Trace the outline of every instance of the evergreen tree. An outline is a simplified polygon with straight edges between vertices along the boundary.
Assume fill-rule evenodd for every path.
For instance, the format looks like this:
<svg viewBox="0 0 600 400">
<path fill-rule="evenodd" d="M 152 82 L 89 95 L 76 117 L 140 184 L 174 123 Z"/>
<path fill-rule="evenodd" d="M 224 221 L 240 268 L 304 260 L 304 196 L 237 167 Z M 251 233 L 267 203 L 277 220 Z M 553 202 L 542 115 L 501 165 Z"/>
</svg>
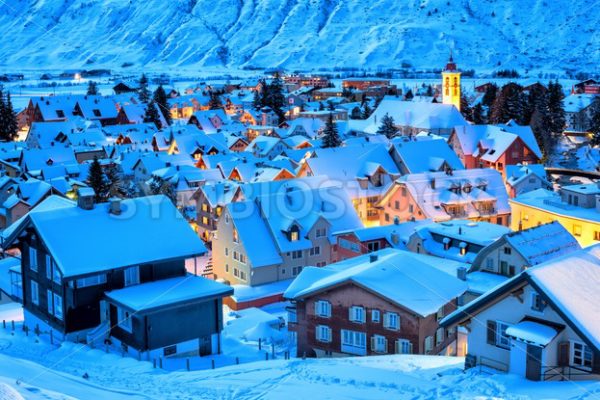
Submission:
<svg viewBox="0 0 600 400">
<path fill-rule="evenodd" d="M 136 184 L 132 181 L 130 181 L 126 184 L 125 193 L 125 197 L 128 198 L 135 198 L 139 196 L 139 189 Z"/>
<path fill-rule="evenodd" d="M 95 81 L 89 81 L 87 91 L 87 95 L 99 95 L 97 84 Z"/>
<path fill-rule="evenodd" d="M 263 107 L 262 100 L 261 92 L 259 90 L 255 90 L 254 93 L 252 106 L 254 110 L 258 111 Z"/>
<path fill-rule="evenodd" d="M 168 98 L 166 93 L 162 85 L 161 84 L 155 91 L 153 95 L 153 99 L 159 110 L 162 113 L 165 120 L 168 125 L 172 125 L 172 120 L 170 112 L 170 108 L 168 102 Z"/>
<path fill-rule="evenodd" d="M 151 101 L 146 107 L 143 121 L 146 123 L 154 123 L 157 128 L 160 129 L 162 128 L 162 123 L 160 119 L 156 105 L 155 101 Z"/>
<path fill-rule="evenodd" d="M 592 138 L 591 143 L 592 145 L 596 146 L 600 145 L 600 97 L 596 97 L 593 101 L 591 107 L 590 125 L 589 129 L 592 134 Z"/>
<path fill-rule="evenodd" d="M 360 108 L 360 107 L 357 106 L 352 109 L 350 116 L 351 119 L 362 119 L 362 112 Z"/>
<path fill-rule="evenodd" d="M 139 81 L 139 86 L 138 90 L 139 98 L 142 103 L 147 103 L 149 102 L 151 97 L 151 93 L 148 87 L 148 79 L 145 74 L 142 74 Z"/>
<path fill-rule="evenodd" d="M 364 105 L 362 112 L 362 119 L 368 119 L 371 114 L 372 114 L 372 110 L 370 107 L 368 102 L 367 101 Z"/>
<path fill-rule="evenodd" d="M 18 135 L 18 126 L 17 117 L 12 104 L 11 95 L 9 91 L 6 96 L 6 102 L 3 101 L 2 107 L 0 111 L 2 115 L 2 129 L 0 132 L 0 140 L 9 141 L 13 141 Z"/>
<path fill-rule="evenodd" d="M 267 100 L 266 105 L 270 107 L 279 117 L 279 125 L 285 121 L 285 113 L 284 108 L 286 104 L 285 97 L 283 91 L 283 83 L 279 74 L 280 73 L 276 73 L 272 81 L 268 86 L 268 88 L 266 100 Z"/>
<path fill-rule="evenodd" d="M 496 99 L 498 91 L 498 87 L 496 84 L 492 83 L 486 87 L 486 90 L 482 99 L 482 105 L 487 107 L 490 108 L 494 103 Z"/>
<path fill-rule="evenodd" d="M 113 166 L 106 169 L 106 180 L 108 184 L 108 193 L 109 197 L 114 197 L 122 195 L 121 179 L 120 175 L 116 167 Z"/>
<path fill-rule="evenodd" d="M 531 128 L 542 151 L 546 159 L 552 152 L 555 142 L 551 129 L 551 121 L 549 116 L 547 96 L 543 96 L 539 97 L 534 111 L 531 118 Z"/>
<path fill-rule="evenodd" d="M 211 91 L 209 95 L 210 99 L 209 100 L 208 106 L 210 110 L 213 110 L 222 109 L 223 107 L 220 97 L 217 93 Z"/>
<path fill-rule="evenodd" d="M 414 95 L 411 89 L 409 89 L 406 94 L 405 96 L 405 100 L 409 101 L 413 99 L 414 97 Z"/>
<path fill-rule="evenodd" d="M 389 139 L 391 139 L 398 135 L 399 130 L 395 126 L 393 117 L 386 113 L 381 120 L 381 124 L 377 130 L 377 134 L 385 135 Z"/>
<path fill-rule="evenodd" d="M 511 82 L 503 86 L 499 92 L 491 108 L 490 117 L 490 122 L 493 124 L 498 124 L 505 123 L 512 119 L 521 124 L 523 124 L 525 104 L 526 100 L 522 93 L 522 88 L 517 84 Z"/>
<path fill-rule="evenodd" d="M 335 104 L 330 100 L 326 103 L 328 103 L 328 110 L 331 111 L 335 111 L 336 107 L 335 109 Z"/>
<path fill-rule="evenodd" d="M 319 111 L 324 111 L 325 109 L 325 107 L 323 103 L 321 102 L 319 102 Z"/>
<path fill-rule="evenodd" d="M 149 188 L 152 195 L 164 195 L 171 200 L 174 205 L 177 205 L 177 197 L 175 187 L 173 183 L 158 176 L 153 175 L 149 184 Z"/>
<path fill-rule="evenodd" d="M 333 119 L 333 115 L 334 114 L 330 113 L 323 132 L 323 142 L 322 147 L 325 148 L 339 147 L 342 143 L 342 141 L 339 135 L 337 127 Z"/>
<path fill-rule="evenodd" d="M 468 100 L 464 94 L 464 93 L 461 89 L 460 106 L 460 110 L 461 114 L 465 117 L 466 120 L 471 121 L 473 120 L 473 112 Z"/>
<path fill-rule="evenodd" d="M 480 102 L 472 108 L 472 122 L 477 125 L 486 124 L 483 107 Z"/>
<path fill-rule="evenodd" d="M 566 123 L 565 113 L 563 103 L 564 94 L 563 91 L 562 86 L 557 80 L 554 83 L 550 82 L 548 86 L 548 109 L 550 121 L 550 126 L 551 132 L 558 134 L 564 131 Z"/>
<path fill-rule="evenodd" d="M 108 195 L 109 191 L 109 185 L 103 171 L 100 163 L 97 157 L 95 157 L 89 168 L 87 183 L 94 190 L 95 194 L 95 198 L 96 202 L 100 202 L 105 201 Z"/>
</svg>

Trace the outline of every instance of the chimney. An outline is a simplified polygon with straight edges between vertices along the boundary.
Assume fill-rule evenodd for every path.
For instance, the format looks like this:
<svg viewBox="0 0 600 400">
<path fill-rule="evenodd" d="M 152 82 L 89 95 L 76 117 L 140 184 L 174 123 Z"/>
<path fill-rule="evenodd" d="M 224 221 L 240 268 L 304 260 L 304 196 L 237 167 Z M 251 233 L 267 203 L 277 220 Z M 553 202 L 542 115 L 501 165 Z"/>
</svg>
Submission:
<svg viewBox="0 0 600 400">
<path fill-rule="evenodd" d="M 88 187 L 82 187 L 77 190 L 77 203 L 78 207 L 84 210 L 92 210 L 94 207 L 95 192 L 92 188 Z"/>
<path fill-rule="evenodd" d="M 457 270 L 457 278 L 463 281 L 466 281 L 467 273 L 467 268 L 465 267 L 459 267 Z"/>
<path fill-rule="evenodd" d="M 121 199 L 116 197 L 110 199 L 110 202 L 109 213 L 115 215 L 120 215 L 122 210 L 121 207 Z"/>
<path fill-rule="evenodd" d="M 398 245 L 399 243 L 399 234 L 395 232 L 391 234 L 391 240 L 394 245 Z"/>
<path fill-rule="evenodd" d="M 370 254 L 369 261 L 371 263 L 373 263 L 377 261 L 378 259 L 378 255 L 376 254 Z"/>
</svg>

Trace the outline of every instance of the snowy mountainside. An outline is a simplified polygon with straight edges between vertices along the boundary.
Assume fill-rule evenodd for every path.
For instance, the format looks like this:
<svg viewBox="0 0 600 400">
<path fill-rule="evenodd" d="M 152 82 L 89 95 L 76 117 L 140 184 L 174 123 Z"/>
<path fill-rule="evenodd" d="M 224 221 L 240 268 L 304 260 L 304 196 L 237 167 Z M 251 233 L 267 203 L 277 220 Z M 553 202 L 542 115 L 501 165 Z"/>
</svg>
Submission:
<svg viewBox="0 0 600 400">
<path fill-rule="evenodd" d="M 283 66 L 292 69 L 309 70 L 315 68 L 353 67 L 374 69 L 399 67 L 404 63 L 420 68 L 442 67 L 451 47 L 461 67 L 478 69 L 509 68 L 550 70 L 567 67 L 579 70 L 591 70 L 600 60 L 600 36 L 593 34 L 600 18 L 592 0 L 548 1 L 544 0 L 356 0 L 16 0 L 0 3 L 0 23 L 4 28 L 0 51 L 0 67 L 33 69 L 56 68 L 118 68 L 124 65 L 161 69 L 169 65 L 192 69 L 203 67 L 258 68 Z"/>
</svg>

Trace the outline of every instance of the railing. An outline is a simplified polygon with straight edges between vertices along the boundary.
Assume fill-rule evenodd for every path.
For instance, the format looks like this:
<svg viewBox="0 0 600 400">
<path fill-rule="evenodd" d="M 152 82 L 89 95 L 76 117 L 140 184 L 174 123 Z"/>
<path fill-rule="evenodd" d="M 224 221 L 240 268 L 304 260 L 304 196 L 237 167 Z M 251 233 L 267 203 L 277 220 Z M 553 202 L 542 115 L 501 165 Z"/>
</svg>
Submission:
<svg viewBox="0 0 600 400">
<path fill-rule="evenodd" d="M 480 374 L 482 371 L 482 367 L 487 367 L 502 372 L 507 373 L 509 369 L 509 367 L 506 363 L 493 359 L 482 356 L 479 357 L 479 363 L 478 363 Z"/>
<path fill-rule="evenodd" d="M 561 381 L 568 380 L 572 380 L 572 377 L 580 376 L 584 376 L 591 375 L 592 371 L 581 368 L 574 366 L 546 366 L 546 370 L 542 374 L 542 381 L 548 380 L 552 380 L 554 378 L 560 378 Z"/>
</svg>

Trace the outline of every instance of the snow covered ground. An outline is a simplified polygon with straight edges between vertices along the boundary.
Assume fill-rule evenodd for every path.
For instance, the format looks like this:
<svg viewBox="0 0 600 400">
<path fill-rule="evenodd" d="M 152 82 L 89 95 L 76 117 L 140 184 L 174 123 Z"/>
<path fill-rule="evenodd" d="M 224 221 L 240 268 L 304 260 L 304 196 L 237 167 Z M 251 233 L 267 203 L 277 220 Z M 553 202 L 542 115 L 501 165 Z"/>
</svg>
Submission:
<svg viewBox="0 0 600 400">
<path fill-rule="evenodd" d="M 133 399 L 241 399 L 386 399 L 567 399 L 588 400 L 600 398 L 600 382 L 529 382 L 512 375 L 493 375 L 475 370 L 462 373 L 464 359 L 460 358 L 429 356 L 386 356 L 362 358 L 268 360 L 201 371 L 179 371 L 169 372 L 153 368 L 153 364 L 71 343 L 52 346 L 18 330 L 13 333 L 10 328 L 0 330 L 0 400 L 41 399 Z M 0 311 L 0 318 L 19 315 L 18 308 L 6 305 Z M 248 321 L 230 330 L 230 337 L 246 331 Z M 284 303 L 267 309 L 281 315 Z M 264 315 L 250 311 L 252 315 Z"/>
</svg>

